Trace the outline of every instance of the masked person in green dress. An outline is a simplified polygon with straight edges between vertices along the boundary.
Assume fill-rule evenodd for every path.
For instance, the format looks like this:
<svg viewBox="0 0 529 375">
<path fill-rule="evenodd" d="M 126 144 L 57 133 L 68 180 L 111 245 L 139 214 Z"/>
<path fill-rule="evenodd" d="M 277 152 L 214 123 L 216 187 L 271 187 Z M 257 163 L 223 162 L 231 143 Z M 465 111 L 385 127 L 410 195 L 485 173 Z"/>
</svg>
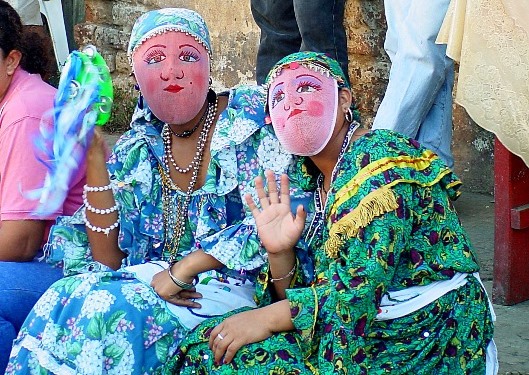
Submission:
<svg viewBox="0 0 529 375">
<path fill-rule="evenodd" d="M 258 204 L 249 196 L 246 200 L 255 218 L 260 238 L 270 258 L 258 278 L 261 289 L 259 309 L 243 309 L 204 322 L 184 339 L 177 355 L 164 370 L 168 373 L 191 374 L 481 374 L 497 372 L 496 350 L 492 339 L 494 315 L 478 274 L 478 266 L 468 238 L 451 203 L 458 195 L 459 180 L 439 157 L 410 138 L 388 130 L 366 131 L 355 126 L 351 110 L 352 94 L 337 63 L 323 54 L 303 52 L 284 57 L 268 74 L 268 108 L 277 137 L 287 151 L 307 157 L 304 170 L 318 180 L 318 186 L 315 198 L 317 211 L 305 239 L 313 250 L 315 278 L 305 285 L 298 274 L 300 262 L 292 246 L 301 238 L 305 215 L 301 207 L 294 216 L 289 208 L 288 180 L 284 176 L 278 193 L 272 171 L 267 173 L 268 185 L 265 191 L 263 179 L 257 178 Z"/>
</svg>

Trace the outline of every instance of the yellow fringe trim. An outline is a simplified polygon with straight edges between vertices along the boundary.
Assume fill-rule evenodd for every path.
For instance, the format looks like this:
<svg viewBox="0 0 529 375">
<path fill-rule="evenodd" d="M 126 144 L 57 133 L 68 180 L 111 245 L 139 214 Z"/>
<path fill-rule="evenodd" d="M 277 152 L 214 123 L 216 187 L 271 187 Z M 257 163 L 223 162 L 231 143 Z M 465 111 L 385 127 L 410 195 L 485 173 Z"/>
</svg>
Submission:
<svg viewBox="0 0 529 375">
<path fill-rule="evenodd" d="M 396 198 L 392 190 L 388 187 L 384 186 L 368 194 L 361 200 L 356 208 L 331 226 L 328 238 L 324 246 L 326 254 L 331 258 L 336 258 L 340 249 L 348 238 L 352 238 L 357 236 L 360 228 L 364 228 L 376 217 L 397 209 L 398 205 Z"/>
<path fill-rule="evenodd" d="M 401 156 L 399 157 L 389 157 L 383 158 L 369 164 L 363 168 L 356 174 L 354 178 L 341 188 L 335 195 L 335 201 L 331 210 L 332 211 L 350 198 L 355 195 L 359 187 L 368 179 L 373 176 L 395 167 L 409 167 L 418 170 L 423 170 L 431 165 L 432 160 L 437 158 L 436 154 L 429 150 L 425 150 L 420 157 Z"/>
</svg>

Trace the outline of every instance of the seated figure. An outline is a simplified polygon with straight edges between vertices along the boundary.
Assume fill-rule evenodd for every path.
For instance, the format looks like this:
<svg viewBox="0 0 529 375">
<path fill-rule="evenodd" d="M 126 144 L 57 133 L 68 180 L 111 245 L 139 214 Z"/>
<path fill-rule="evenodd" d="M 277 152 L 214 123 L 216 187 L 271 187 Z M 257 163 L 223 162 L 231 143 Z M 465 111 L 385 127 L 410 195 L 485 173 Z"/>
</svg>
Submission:
<svg viewBox="0 0 529 375">
<path fill-rule="evenodd" d="M 250 195 L 246 200 L 256 220 L 259 236 L 269 255 L 268 265 L 259 278 L 259 308 L 246 308 L 203 322 L 183 340 L 178 354 L 157 373 L 180 374 L 483 374 L 497 371 L 496 350 L 492 339 L 494 314 L 478 274 L 478 265 L 467 236 L 451 203 L 458 196 L 459 180 L 438 156 L 412 139 L 388 130 L 364 131 L 355 124 L 351 91 L 337 62 L 323 54 L 303 52 L 290 55 L 278 62 L 268 75 L 268 107 L 274 129 L 281 144 L 293 154 L 306 156 L 305 169 L 317 179 L 316 212 L 307 234 L 302 235 L 305 214 L 301 208 L 292 216 L 286 175 L 278 193 L 273 173 L 269 172 L 267 192 L 260 176 L 256 182 L 260 209 Z M 314 279 L 308 284 L 301 278 L 295 245 L 302 236 L 309 243 L 314 259 Z M 274 291 L 275 299 L 270 297 L 270 290 Z"/>
<path fill-rule="evenodd" d="M 0 340 L 0 373 L 4 373 L 13 341 L 29 311 L 48 287 L 63 275 L 62 269 L 44 261 L 42 248 L 50 228 L 58 216 L 72 215 L 82 204 L 82 187 L 85 182 L 85 165 L 77 170 L 66 189 L 66 198 L 58 209 L 43 216 L 35 216 L 34 212 L 40 202 L 29 197 L 28 193 L 43 186 L 48 169 L 40 160 L 46 153 L 35 146 L 35 140 L 41 136 L 41 125 L 47 132 L 53 133 L 53 124 L 45 114 L 53 108 L 56 89 L 43 81 L 48 61 L 46 47 L 39 35 L 23 27 L 19 15 L 7 2 L 0 0 L 0 226 Z"/>
<path fill-rule="evenodd" d="M 150 374 L 172 357 L 183 337 L 202 320 L 241 307 L 254 307 L 255 285 L 259 269 L 266 261 L 267 254 L 258 239 L 254 219 L 243 203 L 244 194 L 255 193 L 254 179 L 267 169 L 290 174 L 295 204 L 304 204 L 309 212 L 312 201 L 312 179 L 299 173 L 298 159 L 281 148 L 271 126 L 265 123 L 265 92 L 260 86 L 240 86 L 218 95 L 209 88 L 212 50 L 206 23 L 195 11 L 177 8 L 166 8 L 148 12 L 139 17 L 132 30 L 128 50 L 130 61 L 141 94 L 129 130 L 118 141 L 105 166 L 104 140 L 97 134 L 87 153 L 87 185 L 85 189 L 84 221 L 87 232 L 79 231 L 64 239 L 66 272 L 80 274 L 66 277 L 51 286 L 30 313 L 13 347 L 6 374 L 81 373 Z"/>
</svg>

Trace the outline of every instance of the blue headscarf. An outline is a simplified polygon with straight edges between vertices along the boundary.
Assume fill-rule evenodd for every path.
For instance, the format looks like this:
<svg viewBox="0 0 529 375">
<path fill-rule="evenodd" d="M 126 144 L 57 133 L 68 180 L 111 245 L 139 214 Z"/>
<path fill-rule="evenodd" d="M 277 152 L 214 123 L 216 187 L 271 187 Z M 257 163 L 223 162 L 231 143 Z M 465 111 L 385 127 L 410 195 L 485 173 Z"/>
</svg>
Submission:
<svg viewBox="0 0 529 375">
<path fill-rule="evenodd" d="M 212 53 L 208 28 L 203 18 L 196 12 L 190 9 L 178 8 L 166 8 L 147 12 L 138 18 L 134 25 L 132 30 L 127 52 L 129 60 L 132 66 L 132 56 L 138 47 L 150 38 L 165 32 L 172 31 L 182 32 L 193 37 L 205 47 L 210 57 Z"/>
</svg>

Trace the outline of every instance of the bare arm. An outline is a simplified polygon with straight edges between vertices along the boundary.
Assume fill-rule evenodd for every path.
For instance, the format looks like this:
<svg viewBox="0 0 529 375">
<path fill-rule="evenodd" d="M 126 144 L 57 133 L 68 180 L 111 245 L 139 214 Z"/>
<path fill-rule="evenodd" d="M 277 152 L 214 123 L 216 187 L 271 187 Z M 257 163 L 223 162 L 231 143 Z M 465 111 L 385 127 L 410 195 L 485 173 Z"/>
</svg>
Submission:
<svg viewBox="0 0 529 375">
<path fill-rule="evenodd" d="M 256 189 L 262 209 L 260 211 L 250 195 L 246 196 L 246 201 L 255 219 L 260 240 L 267 251 L 270 268 L 271 280 L 278 299 L 285 299 L 285 290 L 289 287 L 294 274 L 296 261 L 294 247 L 302 233 L 306 217 L 306 213 L 301 205 L 297 209 L 296 215 L 292 215 L 290 205 L 289 184 L 288 177 L 284 173 L 281 177 L 280 193 L 278 192 L 273 172 L 267 169 L 266 176 L 268 183 L 268 196 L 264 189 L 264 181 L 259 177 L 255 178 Z"/>
<path fill-rule="evenodd" d="M 94 260 L 104 264 L 114 269 L 120 268 L 123 259 L 126 255 L 118 248 L 118 228 L 111 230 L 107 235 L 103 233 L 93 231 L 87 227 L 87 233 L 91 248 Z M 87 185 L 91 187 L 100 187 L 109 185 L 110 182 L 106 166 L 105 155 L 106 153 L 104 139 L 97 131 L 87 154 Z M 93 208 L 106 209 L 112 207 L 116 204 L 112 190 L 87 192 L 87 200 Z M 118 210 L 108 214 L 99 214 L 86 210 L 86 216 L 91 225 L 96 227 L 107 228 L 118 220 Z"/>
<path fill-rule="evenodd" d="M 41 220 L 15 220 L 13 221 L 2 221 L 0 224 L 0 261 L 14 261 L 18 262 L 31 261 L 35 256 L 42 243 L 46 222 Z"/>
</svg>

